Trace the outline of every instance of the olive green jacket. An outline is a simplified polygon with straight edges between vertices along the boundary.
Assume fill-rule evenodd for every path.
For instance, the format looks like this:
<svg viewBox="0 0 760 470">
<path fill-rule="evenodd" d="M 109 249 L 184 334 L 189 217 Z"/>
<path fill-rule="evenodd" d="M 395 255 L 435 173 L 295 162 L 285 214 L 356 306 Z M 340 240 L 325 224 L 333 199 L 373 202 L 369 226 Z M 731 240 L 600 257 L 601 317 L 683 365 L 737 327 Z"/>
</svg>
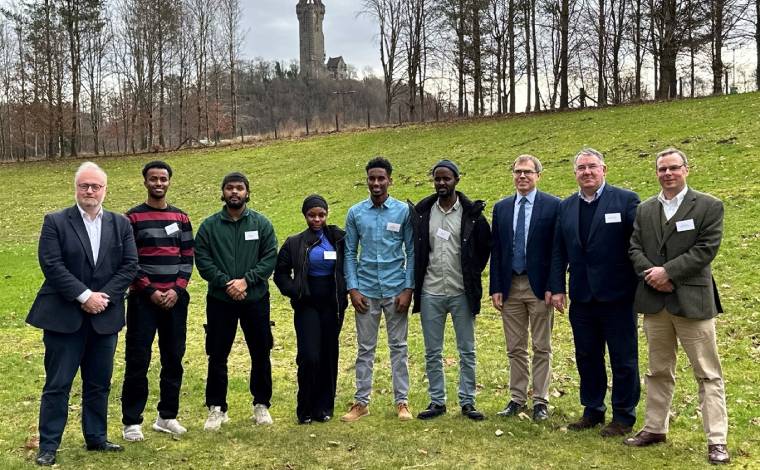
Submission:
<svg viewBox="0 0 760 470">
<path fill-rule="evenodd" d="M 634 268 L 640 279 L 635 296 L 634 309 L 641 313 L 657 313 L 664 308 L 672 314 L 693 319 L 710 319 L 722 312 L 719 297 L 711 269 L 711 263 L 717 254 L 722 238 L 724 208 L 722 202 L 714 197 L 688 188 L 683 201 L 674 216 L 663 226 L 662 207 L 656 196 L 638 205 L 629 252 Z M 643 279 L 645 270 L 655 266 L 663 266 L 676 289 L 671 293 L 660 292 L 646 284 Z"/>
</svg>

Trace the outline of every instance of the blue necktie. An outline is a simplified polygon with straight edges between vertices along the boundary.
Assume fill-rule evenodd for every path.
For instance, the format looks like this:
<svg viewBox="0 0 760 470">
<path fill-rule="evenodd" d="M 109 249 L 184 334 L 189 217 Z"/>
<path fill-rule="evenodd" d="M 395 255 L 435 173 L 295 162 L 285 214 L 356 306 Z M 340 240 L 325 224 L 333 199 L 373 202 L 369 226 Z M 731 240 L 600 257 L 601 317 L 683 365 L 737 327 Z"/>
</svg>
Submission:
<svg viewBox="0 0 760 470">
<path fill-rule="evenodd" d="M 526 197 L 522 196 L 519 202 L 519 208 L 514 235 L 513 254 L 513 263 L 512 268 L 514 272 L 520 274 L 526 271 L 526 257 L 525 234 L 525 205 L 527 201 Z"/>
</svg>

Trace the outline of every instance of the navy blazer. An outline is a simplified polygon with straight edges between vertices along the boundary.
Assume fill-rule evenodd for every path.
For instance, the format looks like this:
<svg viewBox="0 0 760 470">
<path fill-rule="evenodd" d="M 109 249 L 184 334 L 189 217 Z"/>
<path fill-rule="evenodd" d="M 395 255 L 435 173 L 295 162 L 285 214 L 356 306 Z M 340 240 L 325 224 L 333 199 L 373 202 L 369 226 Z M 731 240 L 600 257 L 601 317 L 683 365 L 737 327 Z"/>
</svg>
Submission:
<svg viewBox="0 0 760 470">
<path fill-rule="evenodd" d="M 537 298 L 544 299 L 544 293 L 548 290 L 548 283 L 551 265 L 552 247 L 557 216 L 560 205 L 560 199 L 556 197 L 537 190 L 531 215 L 526 248 L 526 256 L 527 272 L 531 288 Z M 515 199 L 516 194 L 498 201 L 494 207 L 492 221 L 492 243 L 490 274 L 490 294 L 502 293 L 504 300 L 509 296 L 512 277 L 513 247 L 514 232 L 513 226 Z"/>
<path fill-rule="evenodd" d="M 77 205 L 45 216 L 41 232 L 38 250 L 39 263 L 45 279 L 26 319 L 28 324 L 42 329 L 60 333 L 72 333 L 78 331 L 86 315 L 91 319 L 93 328 L 98 334 L 114 334 L 124 326 L 124 294 L 137 273 L 138 259 L 132 228 L 126 216 L 103 210 L 99 256 L 96 264 L 93 260 L 93 255 L 88 235 Z M 109 306 L 100 314 L 92 315 L 85 312 L 76 298 L 87 289 L 108 294 L 110 298 Z"/>
<path fill-rule="evenodd" d="M 550 281 L 550 289 L 552 293 L 565 293 L 565 274 L 569 266 L 569 296 L 572 301 L 587 302 L 593 300 L 607 302 L 626 300 L 632 301 L 637 283 L 637 278 L 628 255 L 629 246 L 637 207 L 640 201 L 638 195 L 631 191 L 615 187 L 607 183 L 601 195 L 589 232 L 589 236 L 585 248 L 581 244 L 579 232 L 579 206 L 582 202 L 577 193 L 572 194 L 561 202 L 555 235 Z"/>
</svg>

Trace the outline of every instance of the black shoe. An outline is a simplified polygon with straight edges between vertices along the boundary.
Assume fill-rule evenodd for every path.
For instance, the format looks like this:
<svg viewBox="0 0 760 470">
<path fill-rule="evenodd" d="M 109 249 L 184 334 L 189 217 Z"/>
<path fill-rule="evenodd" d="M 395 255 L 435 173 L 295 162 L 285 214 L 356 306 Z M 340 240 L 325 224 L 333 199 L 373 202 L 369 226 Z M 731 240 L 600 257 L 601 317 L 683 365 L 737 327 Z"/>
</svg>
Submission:
<svg viewBox="0 0 760 470">
<path fill-rule="evenodd" d="M 545 421 L 549 419 L 549 415 L 547 405 L 539 403 L 534 405 L 533 410 L 533 416 L 532 418 L 534 422 Z"/>
<path fill-rule="evenodd" d="M 445 405 L 439 405 L 434 403 L 430 403 L 426 409 L 417 414 L 417 418 L 423 420 L 431 419 L 439 416 L 445 414 L 447 410 Z"/>
<path fill-rule="evenodd" d="M 124 451 L 124 447 L 106 440 L 101 443 L 95 444 L 86 444 L 86 450 L 89 451 L 116 452 Z"/>
<path fill-rule="evenodd" d="M 473 404 L 467 404 L 462 406 L 461 411 L 463 416 L 476 421 L 484 420 L 485 418 L 484 414 L 476 409 Z"/>
<path fill-rule="evenodd" d="M 309 416 L 305 416 L 307 417 L 299 418 L 298 419 L 298 424 L 303 425 L 307 425 L 312 423 L 312 418 Z"/>
<path fill-rule="evenodd" d="M 40 451 L 39 452 L 35 460 L 35 463 L 40 466 L 50 466 L 55 465 L 56 461 L 56 451 Z"/>
<path fill-rule="evenodd" d="M 568 430 L 573 431 L 581 431 L 592 428 L 604 423 L 604 418 L 597 419 L 593 419 L 589 417 L 584 415 L 581 419 L 567 426 Z"/>
<path fill-rule="evenodd" d="M 324 414 L 326 415 L 323 415 L 313 418 L 315 422 L 316 421 L 321 423 L 325 423 L 331 420 L 332 418 L 332 416 L 328 414 Z"/>
<path fill-rule="evenodd" d="M 523 404 L 521 405 L 514 401 L 510 400 L 505 409 L 497 413 L 498 416 L 507 417 L 515 416 L 522 412 L 527 411 L 527 406 Z"/>
<path fill-rule="evenodd" d="M 622 423 L 613 420 L 601 429 L 600 433 L 602 437 L 621 437 L 626 435 L 632 432 L 632 426 L 628 426 Z"/>
</svg>

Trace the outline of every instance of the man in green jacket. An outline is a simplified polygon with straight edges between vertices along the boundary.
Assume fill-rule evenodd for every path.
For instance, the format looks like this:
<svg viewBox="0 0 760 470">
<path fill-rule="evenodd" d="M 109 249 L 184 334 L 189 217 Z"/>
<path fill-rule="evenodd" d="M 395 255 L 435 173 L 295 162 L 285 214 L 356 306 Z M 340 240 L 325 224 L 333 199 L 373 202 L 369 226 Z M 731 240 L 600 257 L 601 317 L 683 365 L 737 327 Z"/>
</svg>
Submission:
<svg viewBox="0 0 760 470">
<path fill-rule="evenodd" d="M 206 351 L 208 358 L 208 371 L 206 387 L 206 403 L 209 413 L 203 429 L 218 430 L 227 420 L 227 362 L 236 333 L 238 321 L 245 337 L 251 358 L 250 390 L 253 396 L 254 418 L 257 424 L 273 424 L 268 410 L 272 393 L 272 382 L 270 352 L 273 342 L 270 324 L 270 299 L 267 282 L 276 265 L 277 241 L 272 224 L 267 218 L 246 206 L 249 199 L 249 182 L 244 174 L 233 172 L 225 176 L 222 182 L 222 200 L 225 204 L 222 210 L 204 220 L 196 234 L 196 265 L 200 276 L 208 282 L 206 336 Z"/>
</svg>

